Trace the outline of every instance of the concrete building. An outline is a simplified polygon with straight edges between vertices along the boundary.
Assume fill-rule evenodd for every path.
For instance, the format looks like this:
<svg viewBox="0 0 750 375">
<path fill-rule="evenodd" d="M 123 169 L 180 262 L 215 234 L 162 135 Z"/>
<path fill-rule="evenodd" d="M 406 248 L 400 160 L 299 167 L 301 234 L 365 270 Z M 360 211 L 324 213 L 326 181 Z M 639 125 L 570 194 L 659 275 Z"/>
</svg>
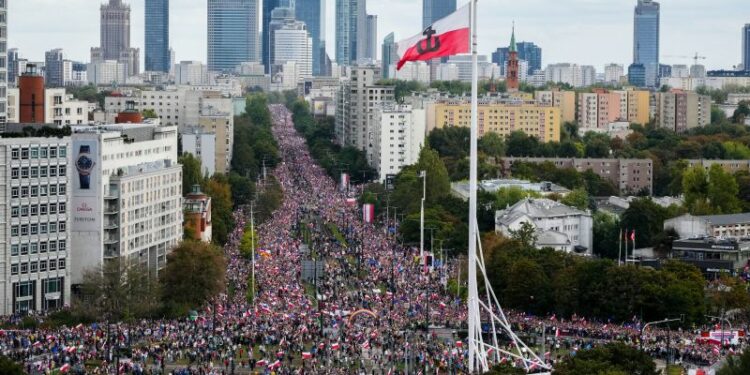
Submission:
<svg viewBox="0 0 750 375">
<path fill-rule="evenodd" d="M 612 63 L 605 66 L 604 74 L 604 79 L 605 83 L 610 84 L 619 84 L 624 76 L 624 67 L 619 64 Z"/>
<path fill-rule="evenodd" d="M 214 169 L 217 173 L 228 174 L 231 166 L 234 137 L 234 117 L 232 112 L 224 112 L 217 108 L 209 107 L 203 110 L 199 118 L 198 125 L 205 132 L 213 132 L 215 135 L 215 155 L 214 159 L 215 163 Z"/>
<path fill-rule="evenodd" d="M 602 129 L 611 123 L 622 119 L 620 101 L 620 95 L 604 90 L 599 89 L 592 93 L 580 93 L 578 103 L 578 120 L 581 130 L 585 133 L 587 129 Z"/>
<path fill-rule="evenodd" d="M 552 90 L 548 91 L 535 91 L 535 99 L 539 104 L 547 106 L 553 106 L 559 108 L 561 119 L 561 124 L 567 122 L 574 122 L 576 119 L 576 94 L 574 91 L 558 90 Z"/>
<path fill-rule="evenodd" d="M 313 73 L 313 42 L 311 37 L 304 22 L 291 20 L 293 21 L 283 23 L 279 28 L 274 31 L 272 48 L 273 50 L 272 56 L 274 65 L 281 65 L 287 62 L 292 61 L 296 63 L 298 78 L 312 77 Z"/>
<path fill-rule="evenodd" d="M 66 79 L 65 78 L 65 62 L 63 50 L 59 48 L 45 52 L 45 83 L 47 87 L 64 87 Z M 69 71 L 67 75 L 71 75 Z M 69 60 L 67 64 L 70 64 Z"/>
<path fill-rule="evenodd" d="M 5 173 L 5 180 L 0 188 L 5 203 L 0 209 L 5 222 L 0 249 L 4 260 L 0 292 L 2 299 L 0 312 L 3 316 L 59 309 L 70 303 L 71 267 L 75 258 L 71 257 L 71 214 L 75 206 L 71 205 L 71 179 L 73 167 L 70 163 L 71 137 L 51 137 L 47 138 L 0 138 L 0 157 Z"/>
<path fill-rule="evenodd" d="M 527 157 L 506 157 L 501 159 L 503 170 L 510 171 L 514 162 L 540 163 L 549 162 L 553 164 L 558 168 L 572 168 L 580 172 L 584 172 L 590 170 L 599 176 L 609 181 L 624 194 L 630 193 L 633 194 L 645 191 L 649 193 L 653 191 L 653 162 L 649 159 L 625 159 L 559 158 Z"/>
<path fill-rule="evenodd" d="M 199 61 L 181 61 L 180 63 L 175 65 L 175 84 L 180 85 L 204 85 L 208 84 L 208 70 L 206 65 Z"/>
<path fill-rule="evenodd" d="M 639 0 L 634 12 L 634 28 L 633 51 L 633 64 L 642 65 L 645 70 L 645 86 L 650 87 L 654 87 L 658 85 L 659 81 L 659 62 L 660 40 L 660 4 L 652 0 Z"/>
<path fill-rule="evenodd" d="M 362 58 L 374 61 L 378 60 L 377 57 L 378 38 L 377 40 L 378 33 L 378 28 L 377 26 L 378 16 L 376 15 L 367 14 L 366 19 L 365 54 Z"/>
<path fill-rule="evenodd" d="M 581 67 L 582 87 L 588 87 L 594 85 L 596 82 L 596 78 L 597 74 L 594 66 L 586 65 L 582 65 Z"/>
<path fill-rule="evenodd" d="M 526 191 L 532 191 L 540 194 L 546 197 L 552 195 L 564 196 L 571 192 L 569 189 L 550 182 L 532 182 L 527 180 L 509 179 L 495 179 L 479 181 L 477 188 L 482 191 L 491 193 L 495 193 L 503 189 L 517 188 Z M 468 202 L 470 190 L 469 181 L 451 182 L 451 190 L 452 194 Z"/>
<path fill-rule="evenodd" d="M 243 62 L 254 61 L 261 61 L 259 30 L 259 0 L 208 0 L 208 71 L 222 72 L 231 71 Z"/>
<path fill-rule="evenodd" d="M 200 191 L 200 186 L 195 184 L 191 193 L 186 196 L 184 203 L 185 227 L 191 230 L 193 240 L 210 243 L 212 239 L 211 199 L 212 198 Z"/>
<path fill-rule="evenodd" d="M 593 221 L 590 213 L 582 211 L 548 199 L 527 198 L 506 209 L 495 212 L 495 229 L 496 233 L 509 237 L 525 223 L 531 224 L 535 229 L 536 240 L 534 246 L 538 248 L 552 248 L 559 251 L 584 255 L 591 255 L 593 242 Z"/>
<path fill-rule="evenodd" d="M 389 70 L 388 77 L 399 80 L 408 81 L 416 81 L 428 85 L 430 84 L 430 67 L 426 62 L 420 61 L 408 62 L 403 66 L 401 70 L 396 70 L 396 65 L 394 64 L 389 66 Z"/>
<path fill-rule="evenodd" d="M 712 165 L 716 164 L 722 167 L 726 171 L 732 174 L 743 171 L 750 172 L 750 160 L 724 160 L 702 159 L 692 159 L 687 161 L 689 167 L 693 167 L 697 165 L 703 166 L 707 171 Z"/>
<path fill-rule="evenodd" d="M 201 162 L 201 171 L 202 175 L 213 176 L 216 172 L 216 135 L 214 132 L 206 131 L 201 127 L 196 126 L 182 130 L 180 133 L 182 144 L 182 149 L 183 153 L 188 153 L 192 155 Z"/>
<path fill-rule="evenodd" d="M 586 86 L 585 84 L 582 66 L 576 64 L 564 63 L 557 64 L 549 64 L 545 70 L 546 77 L 545 82 L 561 83 L 565 83 L 577 88 Z"/>
<path fill-rule="evenodd" d="M 373 154 L 367 150 L 371 147 L 373 134 L 372 130 L 375 110 L 378 106 L 395 101 L 395 88 L 391 86 L 381 86 L 374 84 L 382 78 L 379 66 L 352 66 L 349 79 L 342 81 L 337 98 L 336 127 L 336 137 L 340 144 L 353 146 L 371 155 Z"/>
<path fill-rule="evenodd" d="M 169 0 L 146 0 L 145 7 L 145 70 L 155 72 L 169 72 L 173 62 L 170 55 L 169 40 Z"/>
<path fill-rule="evenodd" d="M 295 15 L 296 19 L 305 23 L 312 39 L 313 70 L 313 74 L 319 76 L 327 76 L 326 61 L 327 56 L 326 51 L 326 0 L 308 0 L 295 3 Z"/>
<path fill-rule="evenodd" d="M 280 8 L 286 9 L 288 11 L 291 18 L 295 18 L 295 11 L 296 5 L 294 0 L 257 0 L 262 3 L 262 29 L 261 56 L 260 61 L 265 65 L 266 73 L 270 73 L 273 62 L 273 58 L 271 56 L 273 47 L 273 40 L 271 23 L 273 20 L 273 15 L 274 11 Z"/>
<path fill-rule="evenodd" d="M 89 84 L 97 86 L 117 85 L 126 83 L 128 75 L 128 66 L 115 60 L 106 60 L 104 61 L 91 62 L 87 66 L 86 76 Z"/>
<path fill-rule="evenodd" d="M 122 0 L 109 0 L 109 3 L 101 5 L 100 14 L 100 47 L 91 49 L 91 64 L 110 60 L 119 62 L 125 66 L 127 76 L 134 76 L 139 74 L 140 70 L 140 53 L 138 49 L 130 47 L 130 6 L 122 2 Z"/>
<path fill-rule="evenodd" d="M 447 63 L 455 65 L 458 69 L 458 80 L 465 82 L 471 82 L 472 76 L 472 67 L 471 56 L 467 55 L 456 55 L 448 58 Z M 485 80 L 490 80 L 492 77 L 497 78 L 501 76 L 500 66 L 489 61 L 486 55 L 478 55 L 478 77 L 480 81 Z"/>
<path fill-rule="evenodd" d="M 72 94 L 67 94 L 64 88 L 44 89 L 44 98 L 41 109 L 44 115 L 44 119 L 39 119 L 45 123 L 54 124 L 60 126 L 69 125 L 84 124 L 88 123 L 89 103 L 85 101 L 75 100 Z M 19 88 L 8 89 L 8 122 L 13 123 L 18 123 L 22 122 L 20 116 L 21 109 L 20 98 L 21 96 Z"/>
<path fill-rule="evenodd" d="M 414 164 L 418 161 L 420 151 L 424 144 L 426 135 L 426 114 L 424 109 L 416 109 L 408 105 L 388 105 L 380 108 L 376 108 L 374 116 L 372 158 L 372 167 L 378 171 L 379 181 L 384 183 L 388 177 L 397 175 L 405 166 Z"/>
<path fill-rule="evenodd" d="M 72 187 L 72 217 L 71 239 L 73 284 L 81 283 L 83 271 L 101 266 L 104 262 L 118 260 L 145 267 L 155 275 L 165 267 L 167 254 L 182 240 L 183 231 L 182 178 L 182 168 L 177 161 L 177 127 L 137 124 L 89 126 L 73 126 L 72 155 L 77 171 Z"/>
<path fill-rule="evenodd" d="M 480 137 L 491 132 L 507 138 L 513 131 L 522 131 L 528 135 L 537 137 L 540 142 L 559 141 L 561 124 L 560 110 L 556 107 L 540 105 L 534 102 L 502 99 L 488 97 L 479 99 L 478 125 Z M 428 120 L 428 129 L 440 128 L 457 126 L 462 127 L 469 127 L 471 122 L 470 100 L 466 98 L 455 98 L 453 99 L 441 99 L 429 106 L 428 119 L 434 119 L 434 122 Z"/>
<path fill-rule="evenodd" d="M 740 238 L 750 236 L 750 213 L 739 213 L 741 214 L 709 215 L 695 216 L 688 214 L 665 220 L 664 225 L 664 230 L 675 230 L 681 239 L 704 237 L 729 238 Z"/>
<path fill-rule="evenodd" d="M 700 269 L 705 277 L 710 280 L 715 280 L 725 275 L 735 277 L 740 276 L 748 264 L 748 259 L 750 259 L 750 242 L 745 239 L 732 238 L 728 239 L 719 239 L 718 238 L 695 238 L 675 240 L 672 244 L 672 258 L 695 266 Z"/>
<path fill-rule="evenodd" d="M 18 70 L 20 57 L 19 58 L 19 53 L 17 48 L 12 48 L 7 50 L 7 81 L 9 87 L 14 87 L 17 82 L 17 78 L 23 70 L 20 71 Z"/>
<path fill-rule="evenodd" d="M 711 98 L 708 96 L 700 95 L 692 91 L 673 90 L 665 93 L 658 92 L 653 94 L 654 98 L 654 107 L 655 119 L 657 126 L 679 132 L 683 132 L 698 127 L 702 127 L 710 124 L 711 120 Z"/>
<path fill-rule="evenodd" d="M 436 74 L 435 81 L 454 81 L 459 80 L 459 67 L 455 64 L 442 63 L 437 66 L 436 70 Z"/>
</svg>

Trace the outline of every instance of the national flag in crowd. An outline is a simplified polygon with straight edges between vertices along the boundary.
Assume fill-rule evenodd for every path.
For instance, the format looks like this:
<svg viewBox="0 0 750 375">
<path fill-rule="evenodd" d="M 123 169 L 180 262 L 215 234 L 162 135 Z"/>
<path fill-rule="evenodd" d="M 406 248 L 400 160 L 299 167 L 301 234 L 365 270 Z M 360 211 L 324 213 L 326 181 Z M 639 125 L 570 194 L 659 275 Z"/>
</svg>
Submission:
<svg viewBox="0 0 750 375">
<path fill-rule="evenodd" d="M 460 348 L 463 346 L 463 342 L 461 341 L 456 341 L 456 346 Z"/>
<path fill-rule="evenodd" d="M 335 343 L 331 345 L 331 349 L 334 350 L 338 350 L 340 349 L 340 345 L 339 343 Z"/>
<path fill-rule="evenodd" d="M 630 235 L 630 240 L 633 241 L 635 240 L 635 229 L 633 229 Z"/>
<path fill-rule="evenodd" d="M 258 360 L 260 361 L 256 362 L 256 365 L 260 367 L 264 367 L 268 364 L 267 360 Z"/>
<path fill-rule="evenodd" d="M 443 57 L 466 53 L 470 53 L 470 6 L 466 5 L 455 12 L 439 20 L 419 34 L 407 39 L 398 42 L 397 47 L 400 59 L 396 68 L 400 70 L 406 62 L 413 61 L 425 61 Z"/>
<path fill-rule="evenodd" d="M 310 359 L 312 358 L 312 354 L 309 352 L 302 352 L 302 359 L 305 360 Z"/>
<path fill-rule="evenodd" d="M 269 366 L 269 368 L 273 369 L 277 369 L 281 367 L 281 363 L 280 360 L 276 360 L 274 363 Z"/>
<path fill-rule="evenodd" d="M 59 371 L 62 373 L 67 373 L 71 368 L 70 364 L 66 364 L 61 367 L 60 367 Z"/>
</svg>

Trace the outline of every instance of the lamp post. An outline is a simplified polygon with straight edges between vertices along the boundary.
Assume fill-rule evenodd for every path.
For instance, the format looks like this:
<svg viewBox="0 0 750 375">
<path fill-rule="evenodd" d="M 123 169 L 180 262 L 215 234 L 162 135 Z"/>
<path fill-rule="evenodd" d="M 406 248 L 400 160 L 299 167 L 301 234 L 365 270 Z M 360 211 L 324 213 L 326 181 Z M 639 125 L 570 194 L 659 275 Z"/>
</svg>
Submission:
<svg viewBox="0 0 750 375">
<path fill-rule="evenodd" d="M 423 195 L 421 200 L 420 221 L 420 262 L 426 265 L 424 258 L 424 210 L 426 195 L 426 177 L 427 173 L 425 169 L 420 172 L 420 176 L 423 180 Z"/>
</svg>

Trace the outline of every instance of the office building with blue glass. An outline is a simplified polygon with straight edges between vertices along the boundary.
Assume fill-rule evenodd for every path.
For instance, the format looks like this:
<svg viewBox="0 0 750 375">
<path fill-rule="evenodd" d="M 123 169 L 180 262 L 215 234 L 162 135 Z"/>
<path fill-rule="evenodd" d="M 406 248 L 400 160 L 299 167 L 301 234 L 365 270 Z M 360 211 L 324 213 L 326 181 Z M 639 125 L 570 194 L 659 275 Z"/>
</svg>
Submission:
<svg viewBox="0 0 750 375">
<path fill-rule="evenodd" d="M 161 72 L 170 72 L 171 61 L 169 47 L 169 0 L 145 0 L 145 67 L 146 71 Z"/>
<path fill-rule="evenodd" d="M 325 75 L 325 60 L 324 62 L 326 44 L 325 39 L 325 32 L 326 19 L 325 14 L 326 0 L 305 0 L 303 1 L 297 1 L 295 5 L 295 13 L 296 19 L 305 23 L 312 39 L 313 47 L 313 75 Z"/>
<path fill-rule="evenodd" d="M 208 70 L 213 71 L 231 71 L 244 62 L 260 62 L 258 11 L 259 0 L 208 0 Z"/>
<path fill-rule="evenodd" d="M 634 29 L 633 64 L 641 64 L 645 69 L 645 86 L 650 87 L 656 87 L 659 82 L 660 18 L 660 3 L 650 0 L 638 0 L 638 4 L 635 8 L 634 17 Z"/>
<path fill-rule="evenodd" d="M 542 49 L 533 42 L 521 42 L 516 44 L 518 55 L 518 60 L 528 61 L 528 68 L 527 72 L 530 76 L 534 71 L 542 69 Z M 491 54 L 491 58 L 492 62 L 498 65 L 503 73 L 504 74 L 509 56 L 509 50 L 508 46 L 503 48 L 499 48 Z"/>
<path fill-rule="evenodd" d="M 423 29 L 425 29 L 436 21 L 441 19 L 456 11 L 457 7 L 457 3 L 456 0 L 423 0 Z"/>
<path fill-rule="evenodd" d="M 750 24 L 746 24 L 742 30 L 742 59 L 743 67 L 745 71 L 750 72 Z"/>
</svg>

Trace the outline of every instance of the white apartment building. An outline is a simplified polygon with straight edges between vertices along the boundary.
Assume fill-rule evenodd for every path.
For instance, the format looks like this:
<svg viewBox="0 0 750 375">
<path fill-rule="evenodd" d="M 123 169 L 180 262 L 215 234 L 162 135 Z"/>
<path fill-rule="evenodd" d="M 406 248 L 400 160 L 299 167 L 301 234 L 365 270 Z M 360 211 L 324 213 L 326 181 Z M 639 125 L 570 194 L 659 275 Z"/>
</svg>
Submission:
<svg viewBox="0 0 750 375">
<path fill-rule="evenodd" d="M 304 22 L 296 21 L 284 23 L 282 27 L 273 31 L 274 39 L 272 47 L 274 50 L 274 64 L 283 64 L 290 61 L 296 62 L 298 78 L 312 77 L 313 54 L 312 39 Z"/>
<path fill-rule="evenodd" d="M 594 66 L 586 65 L 581 66 L 582 84 L 583 87 L 587 87 L 592 85 L 596 83 L 596 70 Z"/>
<path fill-rule="evenodd" d="M 8 59 L 7 38 L 7 2 L 4 0 L 0 2 L 0 128 L 7 122 L 7 112 L 6 91 L 8 87 L 8 69 L 9 63 Z M 10 81 L 15 82 L 15 77 Z"/>
<path fill-rule="evenodd" d="M 67 94 L 65 88 L 50 88 L 45 90 L 45 123 L 54 124 L 59 126 L 87 124 L 90 107 L 90 102 L 75 100 L 72 94 Z M 20 99 L 19 88 L 10 88 L 8 91 L 8 123 L 19 123 Z"/>
<path fill-rule="evenodd" d="M 103 61 L 92 62 L 87 65 L 87 73 L 86 75 L 89 83 L 96 86 L 103 86 L 115 84 L 124 84 L 127 82 L 128 74 L 128 65 L 114 60 L 105 60 Z"/>
<path fill-rule="evenodd" d="M 436 77 L 436 81 L 455 81 L 459 79 L 459 67 L 455 64 L 450 64 L 447 63 L 443 64 L 439 64 L 437 68 Z"/>
<path fill-rule="evenodd" d="M 208 73 L 207 66 L 199 61 L 182 61 L 178 64 L 175 64 L 175 84 L 180 85 L 206 85 L 208 82 Z"/>
<path fill-rule="evenodd" d="M 14 138 L 0 139 L 0 158 L 5 178 L 0 188 L 4 203 L 0 206 L 4 223 L 1 230 L 0 253 L 2 257 L 2 274 L 0 278 L 2 301 L 0 305 L 0 315 L 58 309 L 70 303 L 71 267 L 71 226 L 70 213 L 73 209 L 70 203 L 72 186 L 69 181 L 73 167 L 69 162 L 71 147 L 71 137 L 52 138 Z"/>
<path fill-rule="evenodd" d="M 511 237 L 511 231 L 519 230 L 524 223 L 529 223 L 534 227 L 536 236 L 535 247 L 540 248 L 549 248 L 570 253 L 587 254 L 592 254 L 593 234 L 593 222 L 591 214 L 545 198 L 526 198 L 503 210 L 495 211 L 495 232 L 507 237 Z"/>
<path fill-rule="evenodd" d="M 372 167 L 378 171 L 379 181 L 383 183 L 390 174 L 394 176 L 400 172 L 404 166 L 411 165 L 418 161 L 420 151 L 425 142 L 426 130 L 426 111 L 422 109 L 415 109 L 409 105 L 391 105 L 375 109 L 375 118 L 373 130 Z"/>
<path fill-rule="evenodd" d="M 546 82 L 561 83 L 567 83 L 574 87 L 584 87 L 584 81 L 582 67 L 576 64 L 564 63 L 558 64 L 549 64 L 545 70 L 546 78 Z"/>
<path fill-rule="evenodd" d="M 472 59 L 470 55 L 458 55 L 449 57 L 447 63 L 456 65 L 458 69 L 458 80 L 465 82 L 471 82 L 472 76 Z M 478 74 L 479 80 L 488 80 L 492 78 L 497 78 L 501 77 L 501 70 L 498 65 L 489 61 L 487 55 L 478 55 Z"/>
<path fill-rule="evenodd" d="M 615 84 L 619 83 L 624 75 L 624 69 L 623 65 L 613 63 L 605 65 L 604 74 L 604 79 L 605 83 L 611 84 Z"/>
<path fill-rule="evenodd" d="M 195 127 L 184 130 L 180 133 L 182 144 L 182 149 L 183 153 L 190 153 L 201 162 L 202 174 L 210 176 L 216 173 L 216 134 L 213 132 L 206 131 L 199 127 Z"/>
<path fill-rule="evenodd" d="M 408 62 L 403 66 L 401 70 L 397 70 L 395 64 L 390 65 L 389 70 L 389 77 L 400 80 L 407 81 L 416 81 L 430 85 L 430 66 L 425 62 L 419 61 L 417 62 Z"/>
<path fill-rule="evenodd" d="M 182 187 L 182 169 L 177 160 L 177 149 L 178 129 L 173 126 L 159 126 L 143 124 L 123 124 L 96 126 L 74 126 L 72 140 L 72 157 L 76 171 L 72 180 L 72 213 L 71 244 L 74 262 L 72 269 L 73 284 L 80 284 L 84 270 L 100 267 L 105 261 L 121 260 L 146 267 L 155 274 L 165 266 L 167 254 L 181 241 L 183 234 Z"/>
</svg>

